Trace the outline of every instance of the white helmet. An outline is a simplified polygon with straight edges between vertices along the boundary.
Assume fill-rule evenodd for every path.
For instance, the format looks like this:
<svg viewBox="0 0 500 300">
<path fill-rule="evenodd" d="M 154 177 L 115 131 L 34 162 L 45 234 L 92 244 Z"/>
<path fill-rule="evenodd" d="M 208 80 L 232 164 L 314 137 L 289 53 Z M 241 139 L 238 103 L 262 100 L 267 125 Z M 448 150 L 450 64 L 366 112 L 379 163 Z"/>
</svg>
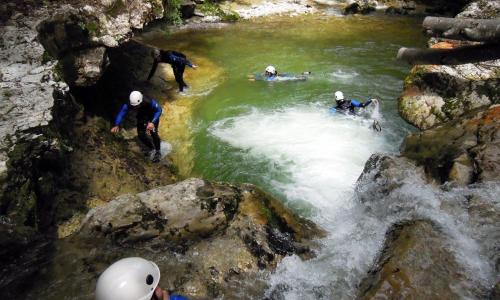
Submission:
<svg viewBox="0 0 500 300">
<path fill-rule="evenodd" d="M 344 97 L 343 92 L 339 91 L 336 91 L 335 94 L 335 98 L 337 101 L 344 100 Z"/>
<path fill-rule="evenodd" d="M 136 106 L 140 104 L 143 100 L 143 96 L 141 92 L 137 91 L 132 91 L 129 97 L 130 103 L 132 106 Z"/>
<path fill-rule="evenodd" d="M 274 74 L 276 73 L 276 70 L 274 66 L 270 65 L 271 66 L 266 67 L 265 71 L 269 73 Z"/>
<path fill-rule="evenodd" d="M 150 300 L 160 280 L 160 271 L 158 267 L 155 263 L 139 257 L 131 257 L 129 258 L 121 259 L 110 266 L 101 274 L 97 282 L 96 291 L 96 300 Z"/>
</svg>

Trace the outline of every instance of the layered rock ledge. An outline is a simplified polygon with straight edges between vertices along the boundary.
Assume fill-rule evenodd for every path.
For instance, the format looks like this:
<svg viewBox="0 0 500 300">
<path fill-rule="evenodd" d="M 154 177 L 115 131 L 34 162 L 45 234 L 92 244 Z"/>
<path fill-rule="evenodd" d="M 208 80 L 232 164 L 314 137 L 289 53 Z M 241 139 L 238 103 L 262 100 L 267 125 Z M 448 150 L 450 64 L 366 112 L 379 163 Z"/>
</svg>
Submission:
<svg viewBox="0 0 500 300">
<path fill-rule="evenodd" d="M 453 66 L 443 65 L 425 65 L 415 66 L 405 80 L 404 89 L 402 94 L 398 101 L 400 115 L 408 122 L 420 129 L 427 129 L 457 118 L 474 109 L 492 104 L 498 104 L 500 100 L 500 60 L 469 64 L 465 64 Z M 491 19 L 500 17 L 500 4 L 496 1 L 486 1 L 482 0 L 470 2 L 456 18 L 476 18 Z M 428 44 L 433 48 L 454 48 L 473 43 L 471 42 L 460 42 L 443 39 L 432 38 Z"/>
</svg>

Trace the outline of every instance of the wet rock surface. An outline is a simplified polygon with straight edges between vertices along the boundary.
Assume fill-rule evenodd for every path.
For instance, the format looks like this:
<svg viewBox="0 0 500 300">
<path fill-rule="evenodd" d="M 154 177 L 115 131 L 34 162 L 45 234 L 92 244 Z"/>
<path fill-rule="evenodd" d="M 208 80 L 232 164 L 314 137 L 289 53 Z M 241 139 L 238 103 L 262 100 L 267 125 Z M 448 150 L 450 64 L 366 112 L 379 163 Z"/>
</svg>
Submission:
<svg viewBox="0 0 500 300">
<path fill-rule="evenodd" d="M 429 130 L 409 135 L 405 140 L 402 152 L 403 155 L 414 160 L 419 164 L 424 166 L 428 173 L 442 183 L 449 181 L 464 185 L 477 182 L 498 181 L 500 172 L 500 105 L 494 105 L 489 108 L 470 113 L 469 115 Z"/>
<path fill-rule="evenodd" d="M 325 234 L 312 223 L 295 216 L 279 202 L 251 185 L 232 186 L 228 184 L 212 183 L 199 179 L 189 179 L 175 184 L 161 187 L 137 194 L 122 195 L 106 204 L 89 211 L 78 233 L 56 243 L 57 253 L 51 261 L 43 265 L 33 287 L 22 296 L 28 297 L 35 295 L 42 300 L 59 296 L 93 298 L 92 292 L 99 274 L 114 261 L 125 256 L 141 256 L 155 261 L 161 269 L 161 286 L 172 289 L 193 299 L 212 299 L 223 296 L 249 299 L 262 297 L 266 282 L 255 280 L 274 268 L 284 256 L 295 254 L 305 258 L 312 256 L 317 246 L 312 240 Z M 238 294 L 247 281 L 251 279 L 253 294 Z M 61 283 L 58 276 L 65 269 L 65 283 Z M 54 290 L 46 292 L 44 286 L 54 284 Z"/>
<path fill-rule="evenodd" d="M 349 1 L 347 2 L 347 6 L 343 9 L 343 13 L 344 15 L 353 14 L 367 14 L 376 10 L 377 1 L 364 0 L 360 0 L 362 1 Z"/>
<path fill-rule="evenodd" d="M 446 247 L 445 237 L 432 222 L 421 220 L 400 222 L 392 226 L 387 233 L 385 245 L 377 262 L 367 277 L 360 285 L 361 294 L 358 299 L 414 298 L 427 299 L 447 299 L 460 298 L 461 294 L 453 288 L 459 285 L 464 279 L 464 271 L 456 261 L 454 256 Z"/>
<path fill-rule="evenodd" d="M 498 271 L 498 235 L 500 216 L 500 202 L 496 195 L 500 190 L 500 185 L 498 181 L 474 184 L 463 187 L 446 184 L 441 185 L 425 173 L 424 169 L 409 158 L 374 154 L 367 163 L 356 187 L 358 199 L 372 216 L 388 224 L 385 243 L 376 261 L 359 288 L 359 298 L 368 299 L 390 298 L 395 299 L 403 297 L 432 299 L 455 298 L 485 298 L 492 293 L 492 287 L 496 282 L 496 275 Z"/>
</svg>

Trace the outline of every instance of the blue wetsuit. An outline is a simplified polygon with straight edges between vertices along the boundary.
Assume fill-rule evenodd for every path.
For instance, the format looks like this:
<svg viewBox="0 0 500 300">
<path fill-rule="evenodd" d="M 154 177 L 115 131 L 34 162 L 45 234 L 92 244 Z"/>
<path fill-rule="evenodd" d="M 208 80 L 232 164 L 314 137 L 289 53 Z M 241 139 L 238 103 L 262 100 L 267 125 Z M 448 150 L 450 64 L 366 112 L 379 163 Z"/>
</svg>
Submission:
<svg viewBox="0 0 500 300">
<path fill-rule="evenodd" d="M 336 102 L 337 106 L 333 108 L 330 109 L 331 112 L 335 112 L 337 111 L 344 112 L 348 112 L 352 114 L 356 114 L 355 109 L 356 107 L 360 108 L 364 108 L 372 103 L 371 99 L 363 103 L 357 100 L 353 99 L 349 100 L 337 100 Z"/>
<path fill-rule="evenodd" d="M 170 295 L 170 300 L 189 300 L 185 297 L 180 295 L 177 295 L 173 294 L 175 295 Z"/>
<path fill-rule="evenodd" d="M 137 112 L 136 116 L 137 120 L 137 131 L 139 139 L 150 149 L 160 150 L 161 140 L 159 137 L 157 130 L 159 125 L 159 119 L 162 113 L 162 109 L 160 105 L 153 99 L 147 99 L 145 96 L 144 99 L 138 106 L 132 106 L 128 103 L 122 105 L 121 109 L 115 119 L 115 126 L 119 126 L 122 122 L 129 109 L 131 109 Z M 155 130 L 151 131 L 150 134 L 152 141 L 149 139 L 146 133 L 146 128 L 149 121 L 155 125 Z"/>
<path fill-rule="evenodd" d="M 174 73 L 175 79 L 179 86 L 179 90 L 182 92 L 187 85 L 183 80 L 183 75 L 186 65 L 192 68 L 193 64 L 188 60 L 184 54 L 171 50 L 166 51 L 162 50 L 155 50 L 153 54 L 154 58 L 153 66 L 148 76 L 147 80 L 149 80 L 154 74 L 156 70 L 159 63 L 167 63 L 171 65 Z"/>
</svg>

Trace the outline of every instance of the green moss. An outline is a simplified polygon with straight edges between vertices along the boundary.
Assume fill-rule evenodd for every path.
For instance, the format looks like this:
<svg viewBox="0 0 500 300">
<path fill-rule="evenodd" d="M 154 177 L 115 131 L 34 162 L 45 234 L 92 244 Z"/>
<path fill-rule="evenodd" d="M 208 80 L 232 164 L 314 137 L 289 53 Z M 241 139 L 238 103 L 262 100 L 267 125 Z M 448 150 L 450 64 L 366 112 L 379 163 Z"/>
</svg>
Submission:
<svg viewBox="0 0 500 300">
<path fill-rule="evenodd" d="M 13 96 L 12 91 L 10 89 L 6 88 L 4 90 L 3 88 L 3 93 L 4 97 L 8 99 Z"/>
<path fill-rule="evenodd" d="M 220 17 L 222 21 L 229 22 L 234 22 L 240 19 L 240 18 L 239 14 L 233 11 L 227 12 L 226 12 L 217 4 L 213 2 L 206 2 L 198 6 L 199 10 L 204 13 L 209 15 L 218 16 Z"/>
<path fill-rule="evenodd" d="M 42 64 L 44 64 L 50 61 L 54 60 L 54 56 L 53 58 L 47 51 L 43 51 L 45 52 L 43 53 L 41 58 Z"/>
<path fill-rule="evenodd" d="M 87 22 L 89 23 L 80 22 L 79 25 L 81 29 L 85 31 L 91 36 L 95 36 L 99 35 L 100 31 L 99 24 L 96 22 Z"/>
<path fill-rule="evenodd" d="M 125 11 L 126 6 L 123 0 L 117 0 L 104 12 L 107 14 L 113 17 L 117 17 L 121 12 Z"/>
<path fill-rule="evenodd" d="M 178 25 L 182 24 L 181 14 L 180 9 L 181 3 L 182 5 L 182 0 L 166 0 L 165 3 L 166 8 L 165 11 L 165 17 L 168 22 L 175 25 Z"/>
</svg>

